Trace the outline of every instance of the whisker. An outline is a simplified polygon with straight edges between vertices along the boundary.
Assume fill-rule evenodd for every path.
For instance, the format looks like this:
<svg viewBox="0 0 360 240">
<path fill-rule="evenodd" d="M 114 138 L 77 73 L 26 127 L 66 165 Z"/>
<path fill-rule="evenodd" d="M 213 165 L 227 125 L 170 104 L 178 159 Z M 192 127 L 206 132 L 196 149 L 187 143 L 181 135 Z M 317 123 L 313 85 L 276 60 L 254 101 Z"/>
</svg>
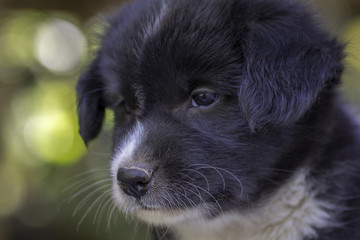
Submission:
<svg viewBox="0 0 360 240">
<path fill-rule="evenodd" d="M 102 179 L 104 180 L 100 180 L 95 182 L 84 188 L 80 191 L 74 194 L 70 197 L 68 198 L 67 202 L 69 203 L 75 199 L 75 198 L 92 188 L 105 182 L 111 182 L 111 180 L 109 179 Z M 109 184 L 105 185 L 107 186 L 111 185 Z"/>
<path fill-rule="evenodd" d="M 110 194 L 110 198 L 106 199 L 105 197 L 103 200 L 104 203 L 103 204 L 99 204 L 99 206 L 98 206 L 94 216 L 93 222 L 94 224 L 97 223 L 99 224 L 100 219 L 101 220 L 107 205 L 109 205 L 113 199 L 112 199 Z"/>
<path fill-rule="evenodd" d="M 203 203 L 205 206 L 207 210 L 209 216 L 211 216 L 211 213 L 207 203 L 206 202 L 201 195 L 201 194 L 199 190 L 200 188 L 201 190 L 200 186 L 198 190 L 198 188 L 196 185 L 191 183 L 187 181 L 185 181 L 183 182 L 195 188 L 198 193 L 199 194 L 194 193 L 194 192 L 187 188 L 186 190 L 193 193 L 194 194 L 198 196 L 201 202 L 203 202 Z"/>
<path fill-rule="evenodd" d="M 217 169 L 221 171 L 223 171 L 227 173 L 233 177 L 239 184 L 241 188 L 240 197 L 241 198 L 243 194 L 243 189 L 244 191 L 243 185 L 239 178 L 235 176 L 232 172 L 226 169 L 218 167 L 216 167 L 206 164 L 194 164 L 190 166 L 200 166 L 200 167 L 196 169 L 204 169 L 202 168 L 207 169 L 205 168 Z M 204 167 L 201 167 L 202 166 Z"/>
<path fill-rule="evenodd" d="M 176 191 L 176 192 L 184 197 L 190 204 L 190 206 L 196 207 L 196 206 L 195 202 L 191 200 L 191 199 L 186 196 L 186 190 L 182 185 L 178 184 L 177 184 L 173 186 L 177 187 L 175 186 L 177 186 L 182 188 L 184 192 L 185 193 L 179 192 L 181 191 Z M 187 205 L 188 204 L 184 205 L 187 206 Z"/>
<path fill-rule="evenodd" d="M 178 192 L 176 191 L 175 190 L 178 190 L 179 190 L 179 188 L 172 184 L 172 186 L 174 187 L 172 188 L 168 188 L 171 192 L 172 191 L 176 196 L 177 197 L 173 199 L 178 203 L 179 209 L 182 206 L 187 207 L 188 206 L 180 197 Z M 174 188 L 176 189 L 174 190 L 175 189 L 172 189 Z M 169 194 L 170 196 L 170 193 Z M 182 202 L 182 205 L 181 204 Z"/>
<path fill-rule="evenodd" d="M 210 196 L 210 198 L 212 198 L 216 203 L 219 208 L 220 211 L 223 212 L 222 208 L 220 204 L 216 198 L 209 192 L 211 191 L 208 191 L 200 186 L 190 182 L 188 182 L 186 180 L 186 184 L 187 183 L 194 187 L 194 188 L 202 190 L 203 192 Z M 206 202 L 203 203 L 207 204 Z M 199 190 L 198 192 L 200 193 Z"/>
<path fill-rule="evenodd" d="M 106 228 L 106 232 L 112 233 L 111 232 L 111 221 L 114 214 L 114 211 L 118 210 L 117 209 L 117 207 L 114 201 L 113 201 L 110 206 L 109 208 L 110 212 L 107 212 L 111 214 L 108 214 L 108 219 Z"/>
<path fill-rule="evenodd" d="M 181 208 L 183 206 L 187 206 L 185 202 L 180 199 L 179 194 L 175 191 L 180 189 L 176 188 L 178 187 L 172 186 L 176 189 L 170 189 L 174 194 L 175 192 L 175 196 L 171 195 L 170 192 L 166 191 L 166 192 L 169 196 L 170 199 L 173 199 L 174 203 L 177 208 Z"/>
<path fill-rule="evenodd" d="M 96 175 L 93 173 L 106 172 L 107 174 L 108 170 L 107 168 L 96 168 L 94 169 L 90 169 L 92 170 L 85 171 L 67 179 L 64 183 L 65 184 L 71 181 L 72 181 L 77 178 L 83 177 L 83 176 L 92 174 L 92 175 L 85 178 L 95 177 L 99 175 L 97 173 Z M 63 190 L 62 189 L 62 193 L 67 191 L 72 187 L 70 186 L 75 185 L 79 182 L 76 182 L 68 186 Z M 82 181 L 83 179 L 79 180 Z"/>
<path fill-rule="evenodd" d="M 177 206 L 171 199 L 172 199 L 171 196 L 172 195 L 169 195 L 167 191 L 161 193 L 161 198 L 165 200 L 165 202 L 167 202 L 169 207 L 172 208 L 174 205 Z M 169 196 L 166 196 L 167 193 Z M 169 197 L 171 198 L 168 198 Z"/>
<path fill-rule="evenodd" d="M 186 169 L 183 170 L 186 171 L 193 171 L 197 173 L 203 177 L 205 179 L 207 186 L 208 191 L 210 190 L 209 183 L 208 179 L 207 178 L 204 174 L 199 171 L 198 171 L 195 169 L 186 168 Z M 188 175 L 184 174 L 185 175 L 188 177 Z M 182 174 L 181 171 L 180 174 Z"/>
<path fill-rule="evenodd" d="M 80 188 L 84 185 L 85 185 L 89 182 L 91 182 L 98 178 L 103 178 L 103 176 L 90 175 L 90 176 L 85 177 L 82 179 L 70 185 L 64 189 L 62 190 L 61 194 L 63 194 L 69 191 L 74 191 L 79 188 Z"/>
<path fill-rule="evenodd" d="M 182 192 L 177 192 L 180 194 L 184 196 L 186 200 L 187 199 L 189 201 L 190 205 L 191 206 L 195 208 L 197 208 L 197 206 L 194 201 L 193 201 L 189 198 L 186 196 L 186 192 L 187 188 L 186 188 L 181 185 L 177 185 L 182 188 L 184 192 L 184 194 L 180 193 Z M 204 225 L 205 223 L 204 216 L 202 215 L 200 215 L 201 219 L 201 220 L 203 223 Z M 186 203 L 185 207 L 188 207 Z M 205 206 L 207 207 L 206 203 Z M 209 211 L 208 207 L 207 210 Z"/>
<path fill-rule="evenodd" d="M 85 218 L 90 212 L 95 205 L 96 205 L 98 201 L 102 199 L 104 196 L 105 195 L 107 194 L 112 190 L 110 189 L 104 192 L 96 198 L 94 202 L 90 205 L 84 214 L 79 221 L 77 225 L 77 226 L 76 230 L 78 231 L 81 224 Z"/>
<path fill-rule="evenodd" d="M 159 240 L 161 240 L 165 239 L 166 235 L 169 231 L 169 229 L 167 226 L 166 229 L 164 231 L 160 232 L 159 233 L 159 229 L 155 228 L 155 230 L 157 234 Z"/>
<path fill-rule="evenodd" d="M 105 186 L 101 186 L 96 189 L 95 190 L 91 192 L 78 203 L 74 210 L 73 215 L 74 216 L 78 213 L 89 199 L 93 196 L 99 192 L 104 188 L 107 188 L 111 185 L 103 185 Z"/>
</svg>

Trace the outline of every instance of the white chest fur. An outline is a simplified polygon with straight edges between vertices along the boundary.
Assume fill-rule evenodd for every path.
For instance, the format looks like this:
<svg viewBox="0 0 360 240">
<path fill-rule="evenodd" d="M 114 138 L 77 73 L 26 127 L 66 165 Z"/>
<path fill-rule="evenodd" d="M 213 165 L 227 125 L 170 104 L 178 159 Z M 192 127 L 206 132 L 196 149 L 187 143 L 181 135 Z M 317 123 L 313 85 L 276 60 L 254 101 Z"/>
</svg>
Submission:
<svg viewBox="0 0 360 240">
<path fill-rule="evenodd" d="M 211 221 L 201 219 L 177 224 L 175 232 L 184 240 L 301 240 L 305 237 L 316 236 L 315 228 L 323 228 L 330 225 L 330 214 L 331 204 L 319 200 L 315 198 L 315 192 L 311 190 L 311 185 L 306 182 L 307 171 L 301 170 L 298 173 L 272 196 L 270 197 L 259 206 L 253 209 L 241 213 L 237 212 L 224 214 Z"/>
</svg>

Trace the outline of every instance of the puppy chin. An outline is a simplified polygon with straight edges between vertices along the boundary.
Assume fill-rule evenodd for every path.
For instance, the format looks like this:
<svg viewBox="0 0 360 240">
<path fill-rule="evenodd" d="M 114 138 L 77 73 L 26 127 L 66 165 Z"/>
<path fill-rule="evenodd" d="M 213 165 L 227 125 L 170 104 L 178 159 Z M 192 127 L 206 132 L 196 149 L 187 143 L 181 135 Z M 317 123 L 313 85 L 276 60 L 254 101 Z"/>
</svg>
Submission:
<svg viewBox="0 0 360 240">
<path fill-rule="evenodd" d="M 200 219 L 204 217 L 204 212 L 200 206 L 196 208 L 186 209 L 150 209 L 152 210 L 144 209 L 140 209 L 135 213 L 138 218 L 146 222 L 155 226 L 173 226 L 183 222 L 196 219 Z"/>
<path fill-rule="evenodd" d="M 113 184 L 113 198 L 115 203 L 122 212 L 130 216 L 134 216 L 143 221 L 149 224 L 156 226 L 173 226 L 177 224 L 191 220 L 203 219 L 209 217 L 209 213 L 211 206 L 208 204 L 203 206 L 202 204 L 198 206 L 190 208 L 178 209 L 172 209 L 160 206 L 155 206 L 147 204 L 145 200 L 135 200 L 135 198 L 128 196 L 119 190 L 117 184 Z"/>
</svg>

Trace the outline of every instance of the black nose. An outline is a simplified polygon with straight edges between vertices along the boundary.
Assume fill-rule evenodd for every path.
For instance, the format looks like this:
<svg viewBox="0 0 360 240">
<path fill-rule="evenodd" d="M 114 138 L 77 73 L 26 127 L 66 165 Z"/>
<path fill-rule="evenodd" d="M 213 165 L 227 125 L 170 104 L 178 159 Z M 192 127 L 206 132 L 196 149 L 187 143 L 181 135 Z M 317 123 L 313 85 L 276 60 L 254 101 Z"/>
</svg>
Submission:
<svg viewBox="0 0 360 240">
<path fill-rule="evenodd" d="M 152 171 L 151 169 L 147 169 L 140 167 L 131 167 L 129 168 L 119 168 L 117 174 L 117 178 L 119 186 L 121 187 L 126 194 L 139 198 L 145 194 L 151 187 L 152 183 Z"/>
</svg>

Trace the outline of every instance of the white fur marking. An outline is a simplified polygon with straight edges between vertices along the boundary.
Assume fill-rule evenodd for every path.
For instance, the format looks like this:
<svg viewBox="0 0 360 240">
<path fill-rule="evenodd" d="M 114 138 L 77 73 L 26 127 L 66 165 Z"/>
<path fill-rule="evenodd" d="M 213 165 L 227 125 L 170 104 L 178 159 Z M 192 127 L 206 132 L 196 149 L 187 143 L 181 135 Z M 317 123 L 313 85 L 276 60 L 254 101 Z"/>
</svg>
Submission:
<svg viewBox="0 0 360 240">
<path fill-rule="evenodd" d="M 315 228 L 323 228 L 330 225 L 330 218 L 329 209 L 334 208 L 330 204 L 319 200 L 315 198 L 315 193 L 309 191 L 310 187 L 306 180 L 307 172 L 303 170 L 297 173 L 296 176 L 277 192 L 260 206 L 246 212 L 242 212 L 225 214 L 213 220 L 209 221 L 202 219 L 178 223 L 174 226 L 181 239 L 192 240 L 231 240 L 235 239 L 242 240 L 300 240 L 306 237 L 316 236 Z"/>
<path fill-rule="evenodd" d="M 178 223 L 179 222 L 190 221 L 199 217 L 199 215 L 203 215 L 204 214 L 200 209 L 196 208 L 197 209 L 177 210 L 168 211 L 156 210 L 140 210 L 136 212 L 137 217 L 138 217 L 142 220 L 157 226 L 174 225 Z"/>
<path fill-rule="evenodd" d="M 111 169 L 111 173 L 113 180 L 113 196 L 118 206 L 126 213 L 131 211 L 135 207 L 132 199 L 124 195 L 120 190 L 117 184 L 117 172 L 120 167 L 124 167 L 133 160 L 133 155 L 137 148 L 144 139 L 144 129 L 143 125 L 139 122 L 137 123 L 130 133 L 129 132 L 125 139 L 119 148 L 117 149 L 112 162 Z"/>
<path fill-rule="evenodd" d="M 144 128 L 142 124 L 138 122 L 137 123 L 130 133 L 127 135 L 125 139 L 121 145 L 117 150 L 117 153 L 115 154 L 111 168 L 112 175 L 116 178 L 117 171 L 120 166 L 123 166 L 132 159 L 134 151 L 135 151 L 142 141 L 144 133 Z"/>
</svg>

